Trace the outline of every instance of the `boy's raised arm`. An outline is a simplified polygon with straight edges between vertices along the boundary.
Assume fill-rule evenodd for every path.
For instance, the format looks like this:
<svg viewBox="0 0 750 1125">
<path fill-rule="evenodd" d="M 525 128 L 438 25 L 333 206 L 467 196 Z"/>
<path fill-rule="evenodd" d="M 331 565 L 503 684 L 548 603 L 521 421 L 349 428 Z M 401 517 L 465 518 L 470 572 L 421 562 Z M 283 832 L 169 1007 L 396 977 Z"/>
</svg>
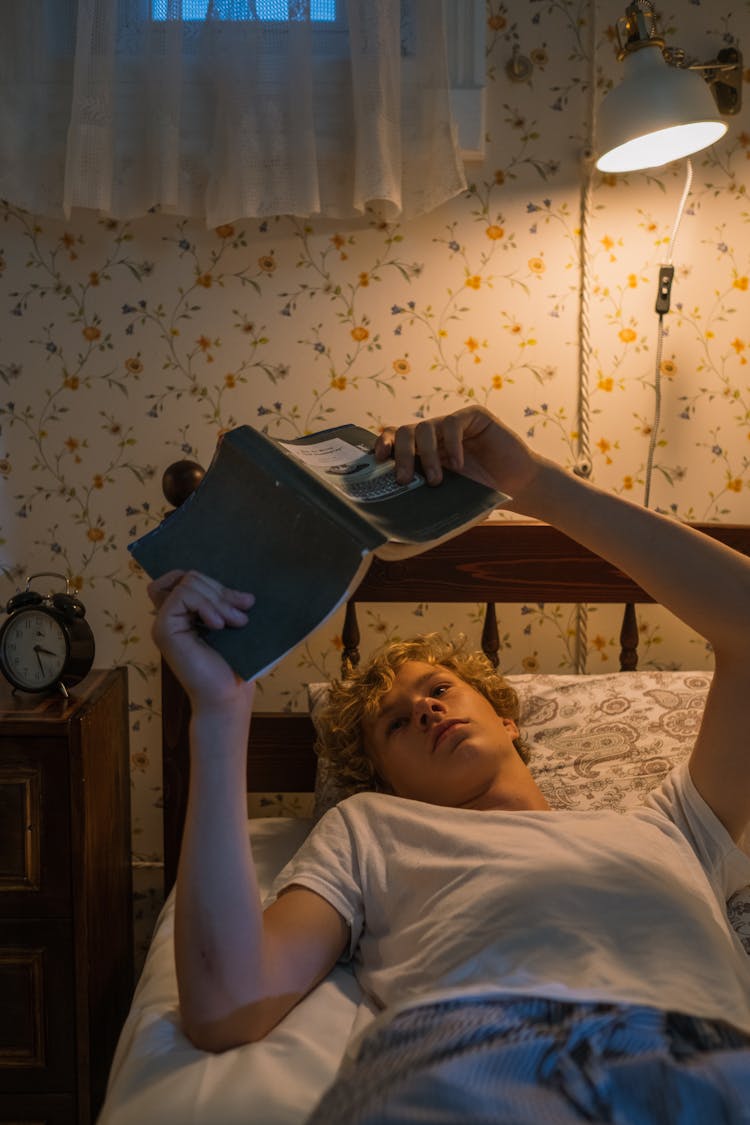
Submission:
<svg viewBox="0 0 750 1125">
<path fill-rule="evenodd" d="M 736 839 L 750 818 L 750 754 L 745 735 L 750 715 L 750 559 L 677 521 L 602 490 L 533 452 L 520 437 L 485 409 L 470 407 L 445 417 L 383 431 L 376 452 L 382 458 L 394 455 L 398 472 L 407 480 L 413 471 L 414 455 L 419 455 L 428 481 L 437 482 L 444 465 L 463 472 L 512 495 L 511 510 L 548 522 L 630 575 L 641 587 L 712 644 L 715 656 L 715 674 L 701 729 L 691 760 L 691 775 L 701 794 Z"/>
<path fill-rule="evenodd" d="M 213 629 L 246 624 L 253 597 L 227 589 L 202 574 L 172 572 L 148 586 L 157 611 L 152 635 L 188 695 L 191 706 L 190 741 L 190 787 L 177 876 L 175 911 L 175 953 L 183 1029 L 196 1046 L 215 1052 L 263 1037 L 332 967 L 345 945 L 348 930 L 341 916 L 324 899 L 302 888 L 291 888 L 264 915 L 248 838 L 246 795 L 247 744 L 255 685 L 240 680 L 222 658 L 201 639 L 195 627 L 198 622 Z"/>
</svg>

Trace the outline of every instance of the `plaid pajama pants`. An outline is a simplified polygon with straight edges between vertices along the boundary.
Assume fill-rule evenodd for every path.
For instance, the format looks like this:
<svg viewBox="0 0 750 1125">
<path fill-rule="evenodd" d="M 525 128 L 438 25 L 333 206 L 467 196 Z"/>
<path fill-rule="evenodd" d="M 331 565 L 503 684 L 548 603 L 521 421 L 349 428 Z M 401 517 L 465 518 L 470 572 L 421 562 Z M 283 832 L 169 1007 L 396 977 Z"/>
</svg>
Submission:
<svg viewBox="0 0 750 1125">
<path fill-rule="evenodd" d="M 308 1125 L 575 1125 L 581 1122 L 606 1122 L 618 1125 L 750 1125 L 750 1037 L 728 1024 L 645 1007 L 604 1003 L 567 1003 L 537 998 L 452 1000 L 409 1009 L 364 1037 L 357 1059 L 347 1063 L 308 1121 Z"/>
</svg>

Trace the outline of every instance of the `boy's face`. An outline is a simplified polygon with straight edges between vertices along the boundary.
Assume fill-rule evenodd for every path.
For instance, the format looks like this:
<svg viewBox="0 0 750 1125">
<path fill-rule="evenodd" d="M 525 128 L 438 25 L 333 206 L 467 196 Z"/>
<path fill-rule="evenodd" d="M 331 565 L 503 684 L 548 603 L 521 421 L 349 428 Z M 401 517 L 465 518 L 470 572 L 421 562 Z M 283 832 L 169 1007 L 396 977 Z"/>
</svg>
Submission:
<svg viewBox="0 0 750 1125">
<path fill-rule="evenodd" d="M 392 687 L 381 700 L 379 715 L 365 724 L 364 739 L 366 748 L 379 774 L 396 795 L 440 805 L 458 807 L 482 807 L 483 798 L 497 785 L 504 768 L 523 766 L 513 744 L 519 730 L 513 720 L 501 718 L 486 698 L 453 672 L 441 666 L 416 661 L 406 663 L 399 669 Z"/>
</svg>

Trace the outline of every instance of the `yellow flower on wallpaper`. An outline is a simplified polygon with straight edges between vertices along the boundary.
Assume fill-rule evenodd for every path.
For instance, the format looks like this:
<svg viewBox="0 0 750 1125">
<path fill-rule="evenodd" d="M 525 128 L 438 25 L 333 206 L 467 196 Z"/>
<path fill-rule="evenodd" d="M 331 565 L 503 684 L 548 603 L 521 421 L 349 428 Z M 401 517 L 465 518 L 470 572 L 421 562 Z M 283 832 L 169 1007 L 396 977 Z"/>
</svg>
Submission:
<svg viewBox="0 0 750 1125">
<path fill-rule="evenodd" d="M 131 357 L 127 359 L 126 358 L 124 366 L 129 372 L 136 375 L 142 373 L 143 369 L 143 364 L 139 357 Z"/>
<path fill-rule="evenodd" d="M 727 483 L 727 489 L 733 492 L 739 493 L 743 487 L 743 481 L 738 478 L 731 478 Z"/>
<path fill-rule="evenodd" d="M 528 266 L 532 273 L 540 276 L 546 271 L 546 265 L 544 261 L 541 257 L 531 257 L 528 262 Z"/>
<path fill-rule="evenodd" d="M 82 328 L 82 334 L 86 340 L 92 342 L 98 340 L 101 336 L 101 331 L 96 325 L 90 325 Z"/>
<path fill-rule="evenodd" d="M 481 287 L 481 279 L 478 275 L 468 276 L 465 283 L 467 287 L 477 290 Z"/>
<path fill-rule="evenodd" d="M 601 391 L 609 392 L 613 391 L 614 381 L 611 376 L 606 377 L 600 376 L 597 386 Z"/>
<path fill-rule="evenodd" d="M 78 390 L 80 383 L 79 377 L 75 375 L 71 376 L 69 375 L 64 378 L 64 386 L 68 389 L 73 390 Z"/>
<path fill-rule="evenodd" d="M 216 228 L 215 232 L 218 237 L 224 239 L 231 238 L 235 232 L 234 226 L 230 224 L 222 224 Z"/>
<path fill-rule="evenodd" d="M 203 287 L 207 289 L 211 287 L 213 282 L 212 274 L 208 273 L 200 274 L 196 279 L 196 284 Z"/>
<path fill-rule="evenodd" d="M 637 338 L 637 333 L 631 328 L 627 327 L 621 329 L 618 334 L 620 340 L 626 344 L 634 342 Z"/>
<path fill-rule="evenodd" d="M 750 281 L 747 276 L 736 277 L 733 283 L 733 287 L 739 290 L 743 291 L 747 291 Z"/>
<path fill-rule="evenodd" d="M 496 224 L 489 225 L 485 232 L 487 238 L 493 241 L 499 240 L 503 238 L 505 233 L 504 228 Z"/>
<path fill-rule="evenodd" d="M 661 374 L 667 377 L 674 377 L 677 372 L 677 366 L 673 359 L 664 359 L 660 365 L 660 370 Z"/>
<path fill-rule="evenodd" d="M 738 355 L 744 351 L 746 347 L 745 342 L 738 337 L 735 337 L 730 346 L 735 350 Z"/>
<path fill-rule="evenodd" d="M 360 325 L 353 328 L 350 333 L 352 338 L 357 342 L 365 342 L 369 337 L 369 330 L 363 326 Z"/>
<path fill-rule="evenodd" d="M 495 374 L 492 378 L 492 387 L 497 390 L 502 389 L 503 385 L 503 378 L 500 374 Z"/>
<path fill-rule="evenodd" d="M 411 366 L 407 359 L 401 357 L 400 359 L 394 360 L 392 364 L 393 370 L 398 374 L 404 376 L 411 372 Z"/>
<path fill-rule="evenodd" d="M 341 391 L 345 390 L 347 385 L 347 380 L 346 376 L 333 376 L 331 380 L 331 386 L 335 389 Z"/>
<path fill-rule="evenodd" d="M 104 539 L 104 531 L 98 527 L 90 527 L 87 532 L 87 538 L 92 542 L 99 542 Z"/>
<path fill-rule="evenodd" d="M 269 274 L 276 270 L 277 264 L 275 257 L 270 254 L 261 256 L 258 260 L 258 264 L 261 270 Z"/>
</svg>

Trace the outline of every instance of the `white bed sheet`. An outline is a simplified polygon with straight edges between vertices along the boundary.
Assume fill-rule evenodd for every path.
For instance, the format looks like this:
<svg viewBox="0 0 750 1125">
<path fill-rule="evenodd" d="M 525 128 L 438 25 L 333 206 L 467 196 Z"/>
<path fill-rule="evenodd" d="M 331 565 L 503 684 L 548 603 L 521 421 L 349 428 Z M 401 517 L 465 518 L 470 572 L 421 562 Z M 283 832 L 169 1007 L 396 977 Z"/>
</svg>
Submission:
<svg viewBox="0 0 750 1125">
<path fill-rule="evenodd" d="M 162 910 L 129 1014 L 121 1034 L 110 1075 L 106 1100 L 97 1125 L 301 1125 L 334 1077 L 353 1028 L 372 1017 L 351 969 L 341 964 L 262 1041 L 213 1055 L 195 1049 L 180 1029 L 173 945 L 174 898 L 170 895 Z M 269 818 L 250 821 L 250 835 L 262 893 L 266 893 L 276 874 L 300 846 L 313 821 L 287 818 Z"/>
</svg>

